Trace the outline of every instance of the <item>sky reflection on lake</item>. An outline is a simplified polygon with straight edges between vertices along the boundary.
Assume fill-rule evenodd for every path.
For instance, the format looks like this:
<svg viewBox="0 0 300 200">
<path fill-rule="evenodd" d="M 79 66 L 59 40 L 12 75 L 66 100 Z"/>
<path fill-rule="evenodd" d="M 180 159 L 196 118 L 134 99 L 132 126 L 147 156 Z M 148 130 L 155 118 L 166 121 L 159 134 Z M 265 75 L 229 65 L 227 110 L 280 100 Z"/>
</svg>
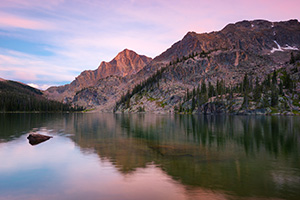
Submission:
<svg viewBox="0 0 300 200">
<path fill-rule="evenodd" d="M 0 186 L 0 199 L 44 199 L 150 199 L 258 199 L 298 199 L 300 186 L 299 135 L 299 118 L 245 117 L 211 117 L 140 115 L 84 114 L 58 115 L 54 114 L 13 114 L 9 115 L 0 115 Z M 53 136 L 50 140 L 31 147 L 26 138 L 32 132 Z"/>
<path fill-rule="evenodd" d="M 43 200 L 54 199 L 151 199 L 185 199 L 184 188 L 159 168 L 154 165 L 149 164 L 146 168 L 139 169 L 131 174 L 122 175 L 108 160 L 100 159 L 97 154 L 91 153 L 83 153 L 78 146 L 73 143 L 70 139 L 62 136 L 55 136 L 50 140 L 36 146 L 30 146 L 26 139 L 26 135 L 23 135 L 19 138 L 9 142 L 0 144 L 0 156 L 1 160 L 0 171 L 0 199 L 39 199 Z"/>
</svg>

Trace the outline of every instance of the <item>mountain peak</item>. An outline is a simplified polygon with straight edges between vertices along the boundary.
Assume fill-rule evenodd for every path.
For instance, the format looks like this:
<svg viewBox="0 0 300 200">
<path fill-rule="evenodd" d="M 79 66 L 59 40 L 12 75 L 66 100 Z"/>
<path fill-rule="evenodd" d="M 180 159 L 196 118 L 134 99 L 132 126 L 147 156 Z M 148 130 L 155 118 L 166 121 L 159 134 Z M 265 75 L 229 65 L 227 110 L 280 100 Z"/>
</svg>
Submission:
<svg viewBox="0 0 300 200">
<path fill-rule="evenodd" d="M 197 33 L 193 31 L 189 31 L 185 36 L 185 37 L 188 36 L 193 36 L 197 35 Z"/>
<path fill-rule="evenodd" d="M 110 75 L 115 75 L 125 77 L 123 76 L 130 75 L 136 73 L 140 70 L 152 60 L 152 58 L 144 56 L 145 55 L 140 55 L 133 51 L 128 49 L 125 49 L 119 53 L 118 54 L 114 59 L 107 63 L 105 62 L 101 63 L 97 70 L 97 76 L 101 77 L 102 78 L 106 77 Z"/>
<path fill-rule="evenodd" d="M 138 54 L 132 50 L 130 50 L 126 48 L 127 49 L 125 49 L 117 54 L 117 55 L 114 59 L 122 58 L 125 57 L 129 58 L 134 56 L 138 56 Z"/>
<path fill-rule="evenodd" d="M 132 50 L 126 48 L 122 51 L 118 53 L 120 54 L 121 53 L 131 52 L 135 53 L 137 53 Z"/>
<path fill-rule="evenodd" d="M 124 54 L 131 53 L 138 54 L 134 51 L 126 48 L 124 50 L 118 53 L 118 56 L 120 54 Z"/>
<path fill-rule="evenodd" d="M 146 63 L 150 62 L 152 59 L 152 58 L 142 55 L 140 55 L 134 51 L 129 49 L 125 48 L 123 51 L 119 52 L 115 58 L 111 61 L 109 62 L 113 62 L 114 60 L 127 59 L 131 60 L 133 59 L 137 59 L 135 58 L 141 59 Z"/>
<path fill-rule="evenodd" d="M 151 58 L 141 55 L 138 54 L 132 50 L 126 49 L 118 53 L 116 57 L 114 58 L 109 62 L 102 61 L 98 68 L 95 70 L 87 70 L 81 73 L 76 79 L 78 83 L 76 84 L 77 86 L 79 82 L 80 87 L 84 87 L 94 85 L 98 82 L 97 81 L 103 78 L 113 75 L 124 77 L 124 76 L 129 75 L 136 73 L 140 70 L 152 60 Z"/>
<path fill-rule="evenodd" d="M 113 75 L 123 77 L 129 75 L 135 74 L 152 61 L 152 58 L 142 55 L 140 55 L 133 51 L 126 48 L 122 51 L 118 53 L 116 57 L 109 62 L 102 61 L 99 66 L 96 70 L 85 70 L 78 76 L 68 85 L 63 86 L 54 88 L 50 88 L 48 91 L 48 96 L 53 99 L 61 100 L 66 97 L 68 97 L 77 91 L 81 90 L 83 88 L 93 86 L 97 84 L 99 80 Z"/>
</svg>

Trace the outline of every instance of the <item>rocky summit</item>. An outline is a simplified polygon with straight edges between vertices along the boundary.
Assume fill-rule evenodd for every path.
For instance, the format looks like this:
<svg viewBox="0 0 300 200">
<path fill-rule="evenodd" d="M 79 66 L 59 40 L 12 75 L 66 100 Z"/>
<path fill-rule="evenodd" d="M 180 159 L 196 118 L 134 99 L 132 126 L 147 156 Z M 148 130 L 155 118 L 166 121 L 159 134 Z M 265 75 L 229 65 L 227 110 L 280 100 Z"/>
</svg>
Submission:
<svg viewBox="0 0 300 200">
<path fill-rule="evenodd" d="M 226 87 L 233 87 L 243 81 L 244 75 L 248 74 L 250 80 L 258 79 L 259 83 L 263 82 L 266 75 L 271 73 L 275 70 L 293 69 L 295 64 L 290 64 L 291 55 L 298 55 L 300 47 L 300 23 L 296 20 L 292 20 L 280 22 L 271 22 L 264 20 L 256 20 L 252 21 L 243 21 L 227 25 L 220 31 L 208 33 L 202 33 L 188 32 L 184 37 L 158 56 L 152 60 L 144 56 L 140 56 L 129 50 L 125 50 L 108 63 L 102 62 L 97 70 L 82 72 L 70 85 L 49 88 L 46 92 L 49 98 L 64 99 L 72 103 L 101 111 L 132 112 L 144 111 L 149 112 L 172 112 L 182 104 L 187 90 L 191 91 L 203 83 L 209 84 L 216 86 L 219 80 L 223 80 Z M 239 102 L 244 101 L 238 96 Z"/>
<path fill-rule="evenodd" d="M 88 70 L 84 71 L 78 76 L 69 84 L 62 86 L 49 88 L 45 93 L 48 98 L 68 102 L 72 102 L 75 94 L 81 90 L 85 88 L 97 85 L 98 81 L 112 75 L 122 77 L 134 74 L 139 71 L 153 59 L 142 55 L 139 55 L 135 52 L 131 50 L 125 49 L 117 55 L 114 59 L 109 62 L 103 61 L 96 70 Z"/>
</svg>

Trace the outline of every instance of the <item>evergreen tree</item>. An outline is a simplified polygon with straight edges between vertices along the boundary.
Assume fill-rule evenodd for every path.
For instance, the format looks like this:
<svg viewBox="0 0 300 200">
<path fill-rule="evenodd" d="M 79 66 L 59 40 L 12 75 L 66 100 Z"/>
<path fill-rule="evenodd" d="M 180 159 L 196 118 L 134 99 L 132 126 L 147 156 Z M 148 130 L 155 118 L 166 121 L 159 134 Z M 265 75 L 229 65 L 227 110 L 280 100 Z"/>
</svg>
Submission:
<svg viewBox="0 0 300 200">
<path fill-rule="evenodd" d="M 179 107 L 179 111 L 180 113 L 183 112 L 182 102 L 181 104 L 180 102 Z"/>
<path fill-rule="evenodd" d="M 178 112 L 178 108 L 176 104 L 174 107 L 174 112 Z"/>
<path fill-rule="evenodd" d="M 192 94 L 193 99 L 196 95 L 196 91 L 194 86 L 192 93 Z"/>
<path fill-rule="evenodd" d="M 295 62 L 295 58 L 293 52 L 291 52 L 290 63 L 290 64 L 294 64 Z"/>
<path fill-rule="evenodd" d="M 258 102 L 261 97 L 261 87 L 259 83 L 258 77 L 256 77 L 255 86 L 253 95 L 254 101 Z"/>
<path fill-rule="evenodd" d="M 253 91 L 253 78 L 251 75 L 249 78 L 249 90 L 250 92 Z"/>
<path fill-rule="evenodd" d="M 277 88 L 273 85 L 271 89 L 271 106 L 274 107 L 278 105 L 278 92 Z"/>
<path fill-rule="evenodd" d="M 219 80 L 217 80 L 216 89 L 217 94 L 220 95 L 221 93 L 221 88 Z"/>
<path fill-rule="evenodd" d="M 269 73 L 267 76 L 267 79 L 265 80 L 265 84 L 268 89 L 270 88 L 271 84 L 271 78 Z"/>
<path fill-rule="evenodd" d="M 211 82 L 209 82 L 208 91 L 208 96 L 209 98 L 215 96 L 215 89 L 213 85 L 212 86 Z"/>
<path fill-rule="evenodd" d="M 247 73 L 246 73 L 243 80 L 243 87 L 242 91 L 245 93 L 248 93 L 249 91 L 249 81 Z"/>
<path fill-rule="evenodd" d="M 198 84 L 196 93 L 197 95 L 200 94 L 200 85 L 199 86 Z"/>
<path fill-rule="evenodd" d="M 130 98 L 127 98 L 126 103 L 126 107 L 127 109 L 130 108 Z"/>
<path fill-rule="evenodd" d="M 293 82 L 290 76 L 290 74 L 285 71 L 283 73 L 283 86 L 286 87 L 284 88 L 290 90 L 291 91 L 293 87 Z"/>
<path fill-rule="evenodd" d="M 195 106 L 196 102 L 195 103 L 195 98 L 193 96 L 192 101 L 192 106 L 191 111 L 194 111 L 195 110 Z"/>
<path fill-rule="evenodd" d="M 220 82 L 219 85 L 220 83 L 220 88 L 218 93 L 221 95 L 225 94 L 226 93 L 226 89 L 225 82 L 222 78 Z"/>
<path fill-rule="evenodd" d="M 186 90 L 186 100 L 187 102 L 190 98 L 190 95 L 188 87 Z"/>
<path fill-rule="evenodd" d="M 206 81 L 203 81 L 201 87 L 201 94 L 204 95 L 204 94 L 207 95 L 207 88 L 205 82 Z"/>
<path fill-rule="evenodd" d="M 262 105 L 263 107 L 267 107 L 270 106 L 269 103 L 269 94 L 268 93 L 264 93 L 263 96 L 262 101 Z"/>
<path fill-rule="evenodd" d="M 247 93 L 244 93 L 243 97 L 244 97 L 243 105 L 247 110 L 248 108 L 249 102 L 249 98 Z"/>
<path fill-rule="evenodd" d="M 284 94 L 283 91 L 283 85 L 282 81 L 280 81 L 279 86 L 279 95 L 283 95 Z"/>
<path fill-rule="evenodd" d="M 272 76 L 272 83 L 273 85 L 277 85 L 277 74 L 275 69 Z"/>
</svg>

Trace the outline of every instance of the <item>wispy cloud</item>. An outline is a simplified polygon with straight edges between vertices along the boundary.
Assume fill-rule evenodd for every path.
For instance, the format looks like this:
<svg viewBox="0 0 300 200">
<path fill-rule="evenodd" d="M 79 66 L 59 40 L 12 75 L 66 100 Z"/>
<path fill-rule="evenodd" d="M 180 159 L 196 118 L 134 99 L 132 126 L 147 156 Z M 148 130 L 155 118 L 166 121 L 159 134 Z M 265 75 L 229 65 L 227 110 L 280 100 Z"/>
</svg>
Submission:
<svg viewBox="0 0 300 200">
<path fill-rule="evenodd" d="M 63 82 L 66 80 L 72 80 L 74 77 L 74 72 L 72 73 L 72 69 L 58 65 L 57 66 L 55 62 L 51 63 L 46 62 L 42 57 L 33 56 L 13 51 L 8 51 L 2 50 L 0 53 L 0 66 L 6 66 L 4 67 L 0 67 L 0 73 L 5 79 L 20 80 L 27 82 L 29 81 L 50 82 L 54 77 L 56 82 Z"/>
<path fill-rule="evenodd" d="M 9 14 L 2 12 L 0 12 L 0 27 L 4 28 L 20 28 L 24 29 L 43 30 L 50 30 L 54 28 L 54 27 L 55 26 L 51 25 L 45 21 L 43 21 L 35 19 L 28 19 L 18 16 Z"/>
</svg>

